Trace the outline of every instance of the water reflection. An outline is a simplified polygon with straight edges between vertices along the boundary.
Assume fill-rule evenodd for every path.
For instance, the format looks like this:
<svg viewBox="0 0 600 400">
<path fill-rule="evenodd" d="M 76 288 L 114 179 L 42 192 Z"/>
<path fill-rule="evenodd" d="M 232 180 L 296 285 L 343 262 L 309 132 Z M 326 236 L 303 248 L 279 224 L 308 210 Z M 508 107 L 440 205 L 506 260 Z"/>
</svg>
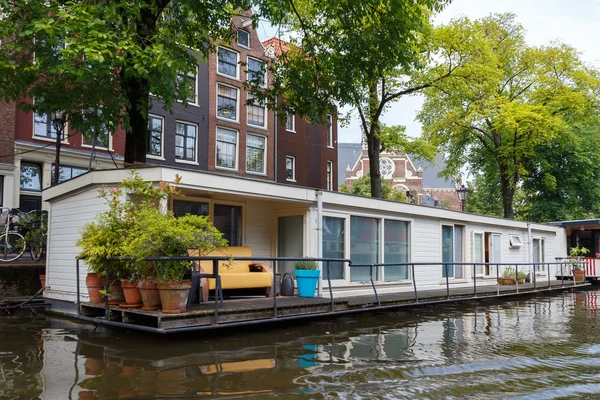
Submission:
<svg viewBox="0 0 600 400">
<path fill-rule="evenodd" d="M 0 322 L 0 398 L 84 399 L 145 398 L 236 398 L 290 398 L 347 398 L 359 396 L 405 398 L 525 397 L 542 398 L 585 396 L 600 389 L 596 384 L 600 366 L 600 335 L 597 328 L 597 291 L 531 297 L 526 300 L 466 304 L 345 318 L 299 326 L 289 326 L 265 332 L 250 332 L 227 335 L 216 333 L 212 336 L 154 337 L 90 327 L 63 320 L 25 317 L 1 317 Z"/>
</svg>

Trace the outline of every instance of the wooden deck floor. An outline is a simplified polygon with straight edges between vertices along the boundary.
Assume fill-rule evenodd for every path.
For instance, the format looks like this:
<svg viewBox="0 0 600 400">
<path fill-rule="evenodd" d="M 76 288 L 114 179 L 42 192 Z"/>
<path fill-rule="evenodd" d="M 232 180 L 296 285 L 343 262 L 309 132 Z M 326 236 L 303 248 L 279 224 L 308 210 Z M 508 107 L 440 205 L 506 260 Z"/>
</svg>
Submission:
<svg viewBox="0 0 600 400">
<path fill-rule="evenodd" d="M 413 291 L 382 294 L 378 298 L 374 295 L 333 298 L 333 304 L 329 298 L 278 297 L 276 301 L 277 307 L 275 311 L 273 298 L 257 297 L 238 299 L 226 299 L 216 313 L 214 301 L 193 305 L 189 311 L 179 314 L 165 314 L 159 311 L 144 311 L 140 309 L 124 309 L 116 306 L 110 307 L 108 321 L 104 318 L 105 312 L 103 304 L 81 303 L 81 316 L 85 319 L 97 323 L 121 326 L 133 329 L 151 330 L 161 333 L 165 333 L 186 330 L 199 330 L 214 329 L 229 326 L 288 320 L 294 318 L 302 318 L 309 319 L 322 316 L 364 311 L 421 305 L 439 302 L 469 300 L 480 298 L 514 295 L 536 292 L 565 290 L 587 286 L 589 283 L 580 283 L 574 286 L 572 281 L 552 281 L 550 288 L 546 282 L 535 289 L 533 284 L 518 284 L 519 293 L 516 286 L 478 286 L 476 296 L 473 287 L 450 287 L 450 296 L 445 288 L 427 290 L 419 289 L 417 298 Z"/>
</svg>

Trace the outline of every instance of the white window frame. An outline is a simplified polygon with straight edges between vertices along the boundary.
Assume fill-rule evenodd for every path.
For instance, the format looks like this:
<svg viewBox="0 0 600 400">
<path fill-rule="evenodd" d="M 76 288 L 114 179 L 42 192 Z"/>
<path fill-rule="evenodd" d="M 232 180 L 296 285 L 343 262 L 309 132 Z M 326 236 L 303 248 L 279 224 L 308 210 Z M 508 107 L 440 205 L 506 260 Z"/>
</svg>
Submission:
<svg viewBox="0 0 600 400">
<path fill-rule="evenodd" d="M 263 125 L 259 125 L 253 124 L 249 122 L 249 116 L 248 118 L 250 108 L 253 105 L 246 105 L 246 124 L 251 127 L 266 130 L 268 130 L 268 111 L 266 105 L 266 104 L 263 100 L 262 105 L 262 109 L 263 107 L 264 113 L 264 123 Z M 250 100 L 251 93 L 247 93 L 247 100 Z M 253 106 L 261 107 L 260 105 L 255 105 Z"/>
<path fill-rule="evenodd" d="M 215 139 L 215 168 L 218 169 L 228 171 L 238 171 L 239 165 L 239 143 L 240 145 L 239 136 L 240 134 L 238 130 L 222 126 L 217 126 L 215 133 L 216 134 Z M 232 132 L 236 132 L 236 146 L 235 163 L 235 167 L 233 168 L 221 166 L 218 165 L 218 150 L 217 152 L 219 142 L 218 137 L 218 129 L 223 129 Z"/>
<path fill-rule="evenodd" d="M 472 231 L 472 262 L 475 263 L 475 257 L 476 253 L 475 246 L 475 236 L 480 234 L 482 240 L 481 245 L 481 261 L 482 265 L 480 265 L 481 269 L 481 273 L 477 273 L 477 265 L 475 268 L 475 276 L 483 278 L 485 273 L 485 232 L 481 231 Z"/>
<path fill-rule="evenodd" d="M 290 112 L 286 112 L 286 131 L 289 132 L 296 133 L 295 118 L 295 113 Z M 287 123 L 290 119 L 291 116 L 292 128 L 292 130 L 288 129 Z"/>
<path fill-rule="evenodd" d="M 334 148 L 333 143 L 333 117 L 331 114 L 327 114 L 327 130 L 328 128 L 327 135 L 327 147 L 332 149 Z"/>
<path fill-rule="evenodd" d="M 146 157 L 151 159 L 160 160 L 165 160 L 164 153 L 165 131 L 165 119 L 163 116 L 152 114 L 148 114 L 148 118 L 149 117 L 155 118 L 163 120 L 161 125 L 162 127 L 161 138 L 161 152 L 160 156 L 154 155 L 148 153 L 149 149 L 148 147 Z M 147 137 L 146 140 L 149 140 L 149 137 Z"/>
<path fill-rule="evenodd" d="M 225 77 L 229 79 L 233 79 L 239 81 L 240 79 L 240 66 L 239 64 L 240 60 L 240 56 L 239 52 L 229 48 L 221 46 L 220 45 L 217 49 L 216 55 L 217 59 L 216 74 L 219 76 Z M 232 52 L 236 54 L 236 73 L 235 77 L 224 73 L 219 72 L 219 49 L 223 49 Z"/>
<path fill-rule="evenodd" d="M 412 262 L 413 250 L 413 232 L 414 220 L 410 219 L 396 218 L 389 218 L 383 217 L 380 222 L 381 226 L 381 235 L 380 258 L 382 263 L 385 263 L 385 221 L 391 221 L 408 223 L 409 227 L 408 233 L 409 237 L 409 263 Z M 381 283 L 387 284 L 402 283 L 407 283 L 412 282 L 413 275 L 411 266 L 409 265 L 407 266 L 409 274 L 408 280 L 393 281 L 389 281 L 389 282 L 385 280 L 385 267 L 381 267 L 380 274 L 381 279 Z"/>
<path fill-rule="evenodd" d="M 267 175 L 267 157 L 268 141 L 268 137 L 264 135 L 257 134 L 249 132 L 246 132 L 246 169 L 245 167 L 246 173 L 256 175 Z M 264 139 L 263 162 L 263 171 L 261 172 L 254 171 L 248 170 L 248 139 L 247 141 L 248 136 L 252 136 L 259 137 Z"/>
<path fill-rule="evenodd" d="M 350 214 L 343 214 L 331 212 L 323 212 L 323 217 L 330 217 L 342 219 L 344 220 L 344 229 L 345 233 L 344 238 L 344 258 L 349 260 L 350 256 Z M 331 280 L 331 288 L 340 287 L 346 287 L 350 285 L 358 286 L 356 282 L 350 282 L 350 268 L 348 263 L 344 263 L 344 279 L 335 279 Z M 323 279 L 323 286 L 328 288 L 328 281 L 325 279 Z M 325 270 L 325 265 L 322 266 L 323 270 Z M 322 246 L 321 242 L 318 246 Z"/>
<path fill-rule="evenodd" d="M 224 121 L 227 121 L 233 123 L 239 123 L 240 109 L 240 89 L 234 86 L 225 84 L 221 82 L 217 82 L 216 87 L 216 99 L 215 97 L 216 112 L 215 114 L 217 119 Z M 237 95 L 236 96 L 236 106 L 235 119 L 230 119 L 218 115 L 218 106 L 219 90 L 219 86 L 223 86 L 232 89 L 236 90 Z"/>
<path fill-rule="evenodd" d="M 488 262 L 490 274 L 485 276 L 485 268 L 484 271 L 484 277 L 491 278 L 496 278 L 496 274 L 494 274 L 496 266 L 496 264 L 502 264 L 503 255 L 502 252 L 502 236 L 503 236 L 501 232 L 489 231 L 484 231 L 484 246 L 485 244 L 485 235 L 490 235 L 489 246 L 490 261 Z M 494 246 L 493 244 L 494 236 L 500 237 L 500 260 L 490 260 L 493 256 Z M 497 271 L 498 276 L 502 276 L 502 271 Z M 504 267 L 501 265 L 498 266 L 503 270 Z"/>
<path fill-rule="evenodd" d="M 250 32 L 243 29 L 238 29 L 237 32 L 236 43 L 240 46 L 244 48 L 249 49 L 251 48 L 251 37 Z M 239 40 L 239 32 L 243 32 L 247 34 L 248 36 L 248 45 L 241 44 Z"/>
<path fill-rule="evenodd" d="M 246 72 L 246 80 L 249 81 L 249 77 L 250 71 L 249 73 L 248 65 L 250 60 L 253 60 L 262 64 L 264 65 L 263 85 L 260 86 L 263 87 L 267 87 L 267 65 L 266 61 L 253 57 L 248 56 L 250 57 L 247 57 Z"/>
<path fill-rule="evenodd" d="M 286 155 L 285 161 L 285 167 L 286 181 L 292 182 L 296 182 L 296 157 L 294 156 Z M 292 160 L 292 177 L 291 179 L 287 177 L 287 160 L 290 159 Z"/>
<path fill-rule="evenodd" d="M 199 142 L 198 138 L 199 132 L 199 128 L 198 124 L 192 122 L 181 120 L 176 120 L 175 133 L 174 138 L 175 136 L 174 151 L 177 146 L 176 147 L 177 128 L 177 124 L 182 124 L 196 127 L 196 134 L 194 148 L 194 160 L 178 159 L 175 152 L 174 153 L 174 159 L 176 163 L 188 164 L 193 165 L 199 165 L 198 160 L 198 152 Z M 184 144 L 184 154 L 185 152 L 185 146 Z"/>
<path fill-rule="evenodd" d="M 333 191 L 333 161 L 329 160 L 327 160 L 326 165 L 326 190 L 331 191 Z"/>
<path fill-rule="evenodd" d="M 440 258 L 439 257 L 440 263 L 439 276 L 441 282 L 445 282 L 446 278 L 443 275 L 443 268 L 444 264 L 443 259 L 443 236 L 442 232 L 444 226 L 451 227 L 452 229 L 453 240 L 452 257 L 452 263 L 460 262 L 464 263 L 466 243 L 465 242 L 465 237 L 466 225 L 461 223 L 447 222 L 442 221 L 439 226 L 439 230 Z M 463 250 L 462 252 L 463 256 L 463 260 L 457 261 L 454 259 L 455 255 L 455 246 L 456 242 L 455 237 L 455 226 L 457 225 L 463 227 L 463 235 L 462 242 Z M 456 281 L 460 282 L 466 279 L 465 270 L 465 265 L 461 265 L 459 266 L 453 265 L 453 272 L 452 276 L 448 276 L 448 281 Z M 456 274 L 455 270 L 457 267 L 462 268 L 462 278 L 455 278 Z"/>
<path fill-rule="evenodd" d="M 192 102 L 188 102 L 188 105 L 193 106 L 199 107 L 199 103 L 198 98 L 199 98 L 198 91 L 199 93 L 198 86 L 198 76 L 199 70 L 198 66 L 195 67 L 194 82 L 194 101 Z M 183 101 L 181 100 L 177 100 L 178 103 L 183 103 Z M 192 76 L 189 74 L 187 74 L 187 78 Z M 180 73 L 182 74 L 178 74 L 178 76 L 181 75 L 186 75 L 186 74 Z"/>
<path fill-rule="evenodd" d="M 509 247 L 512 248 L 520 248 L 523 246 L 523 242 L 521 238 L 520 234 L 509 234 Z"/>
<path fill-rule="evenodd" d="M 537 239 L 540 243 L 538 250 L 538 256 L 540 263 L 536 269 L 535 268 L 536 275 L 547 275 L 545 260 L 546 256 L 546 237 L 532 237 L 532 244 L 531 242 L 532 250 L 532 257 L 535 250 L 534 243 Z M 533 263 L 533 258 L 532 261 Z"/>
</svg>

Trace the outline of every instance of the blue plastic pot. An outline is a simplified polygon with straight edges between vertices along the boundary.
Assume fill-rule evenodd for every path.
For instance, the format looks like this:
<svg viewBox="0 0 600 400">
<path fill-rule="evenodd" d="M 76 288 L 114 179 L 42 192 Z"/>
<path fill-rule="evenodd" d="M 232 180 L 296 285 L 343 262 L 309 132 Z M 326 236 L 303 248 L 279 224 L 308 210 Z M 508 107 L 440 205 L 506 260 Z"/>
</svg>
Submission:
<svg viewBox="0 0 600 400">
<path fill-rule="evenodd" d="M 317 286 L 321 271 L 319 270 L 300 270 L 296 269 L 295 273 L 299 297 L 314 297 L 315 291 Z"/>
</svg>

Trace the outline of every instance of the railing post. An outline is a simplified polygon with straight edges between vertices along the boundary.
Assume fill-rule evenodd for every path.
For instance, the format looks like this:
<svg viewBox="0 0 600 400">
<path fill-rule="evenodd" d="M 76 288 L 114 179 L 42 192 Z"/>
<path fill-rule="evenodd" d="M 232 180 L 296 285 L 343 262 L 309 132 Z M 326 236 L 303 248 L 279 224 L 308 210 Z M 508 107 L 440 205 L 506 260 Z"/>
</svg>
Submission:
<svg viewBox="0 0 600 400">
<path fill-rule="evenodd" d="M 372 287 L 373 288 L 376 299 L 379 308 L 381 306 L 377 291 L 375 287 L 374 282 L 372 276 L 373 264 L 371 264 L 370 267 L 370 279 Z"/>
<path fill-rule="evenodd" d="M 450 299 L 449 282 L 448 267 L 448 263 L 444 264 L 446 279 L 447 297 L 447 299 Z"/>
<path fill-rule="evenodd" d="M 105 263 L 105 320 L 109 321 L 108 320 L 109 308 L 109 289 L 110 284 L 109 279 L 109 260 L 107 259 Z"/>
<path fill-rule="evenodd" d="M 273 300 L 274 314 L 274 318 L 278 318 L 277 305 L 277 289 L 276 278 L 277 264 L 277 260 L 273 258 L 273 277 L 272 290 Z"/>
<path fill-rule="evenodd" d="M 330 293 L 330 302 L 331 312 L 334 312 L 334 302 L 333 298 L 331 282 L 330 273 L 330 261 L 326 261 L 327 276 L 329 295 Z"/>
<path fill-rule="evenodd" d="M 411 263 L 411 268 L 413 285 L 414 289 L 415 298 L 415 302 L 418 303 L 419 301 L 417 288 L 416 284 L 415 267 L 414 263 Z"/>
<path fill-rule="evenodd" d="M 475 298 L 477 295 L 477 287 L 476 280 L 477 276 L 476 275 L 476 266 L 477 265 L 473 264 L 473 276 L 474 290 L 473 294 Z"/>
<path fill-rule="evenodd" d="M 519 288 L 518 269 L 518 264 L 515 264 L 515 269 L 516 285 L 516 290 L 517 294 L 519 292 Z"/>
<path fill-rule="evenodd" d="M 551 289 L 551 276 L 550 267 L 551 267 L 550 263 L 548 263 L 546 268 L 548 273 L 548 288 Z"/>
<path fill-rule="evenodd" d="M 76 305 L 77 303 L 77 315 L 80 315 L 80 265 L 80 259 L 76 257 L 76 275 L 77 283 L 76 287 L 77 291 L 77 300 Z"/>
<path fill-rule="evenodd" d="M 575 269 L 575 265 L 573 264 L 571 264 L 571 273 L 573 280 L 573 286 L 576 286 L 575 273 L 574 274 Z M 579 263 L 579 261 L 575 261 L 578 263 Z"/>
<path fill-rule="evenodd" d="M 561 278 L 561 287 L 564 287 L 564 271 L 563 267 L 564 263 L 563 261 L 560 262 Z"/>
<path fill-rule="evenodd" d="M 537 278 L 535 264 L 532 264 L 532 269 L 533 269 L 531 278 L 534 285 L 534 291 L 537 290 Z"/>
<path fill-rule="evenodd" d="M 496 273 L 497 291 L 497 295 L 501 294 L 500 293 L 499 286 L 500 288 L 499 277 L 499 268 L 497 263 L 496 266 Z"/>
<path fill-rule="evenodd" d="M 220 282 L 218 274 L 218 260 L 213 258 L 212 263 L 212 269 L 213 269 L 212 273 L 214 277 L 215 281 L 215 324 L 219 324 L 219 314 L 218 310 L 219 306 L 219 292 Z"/>
</svg>

